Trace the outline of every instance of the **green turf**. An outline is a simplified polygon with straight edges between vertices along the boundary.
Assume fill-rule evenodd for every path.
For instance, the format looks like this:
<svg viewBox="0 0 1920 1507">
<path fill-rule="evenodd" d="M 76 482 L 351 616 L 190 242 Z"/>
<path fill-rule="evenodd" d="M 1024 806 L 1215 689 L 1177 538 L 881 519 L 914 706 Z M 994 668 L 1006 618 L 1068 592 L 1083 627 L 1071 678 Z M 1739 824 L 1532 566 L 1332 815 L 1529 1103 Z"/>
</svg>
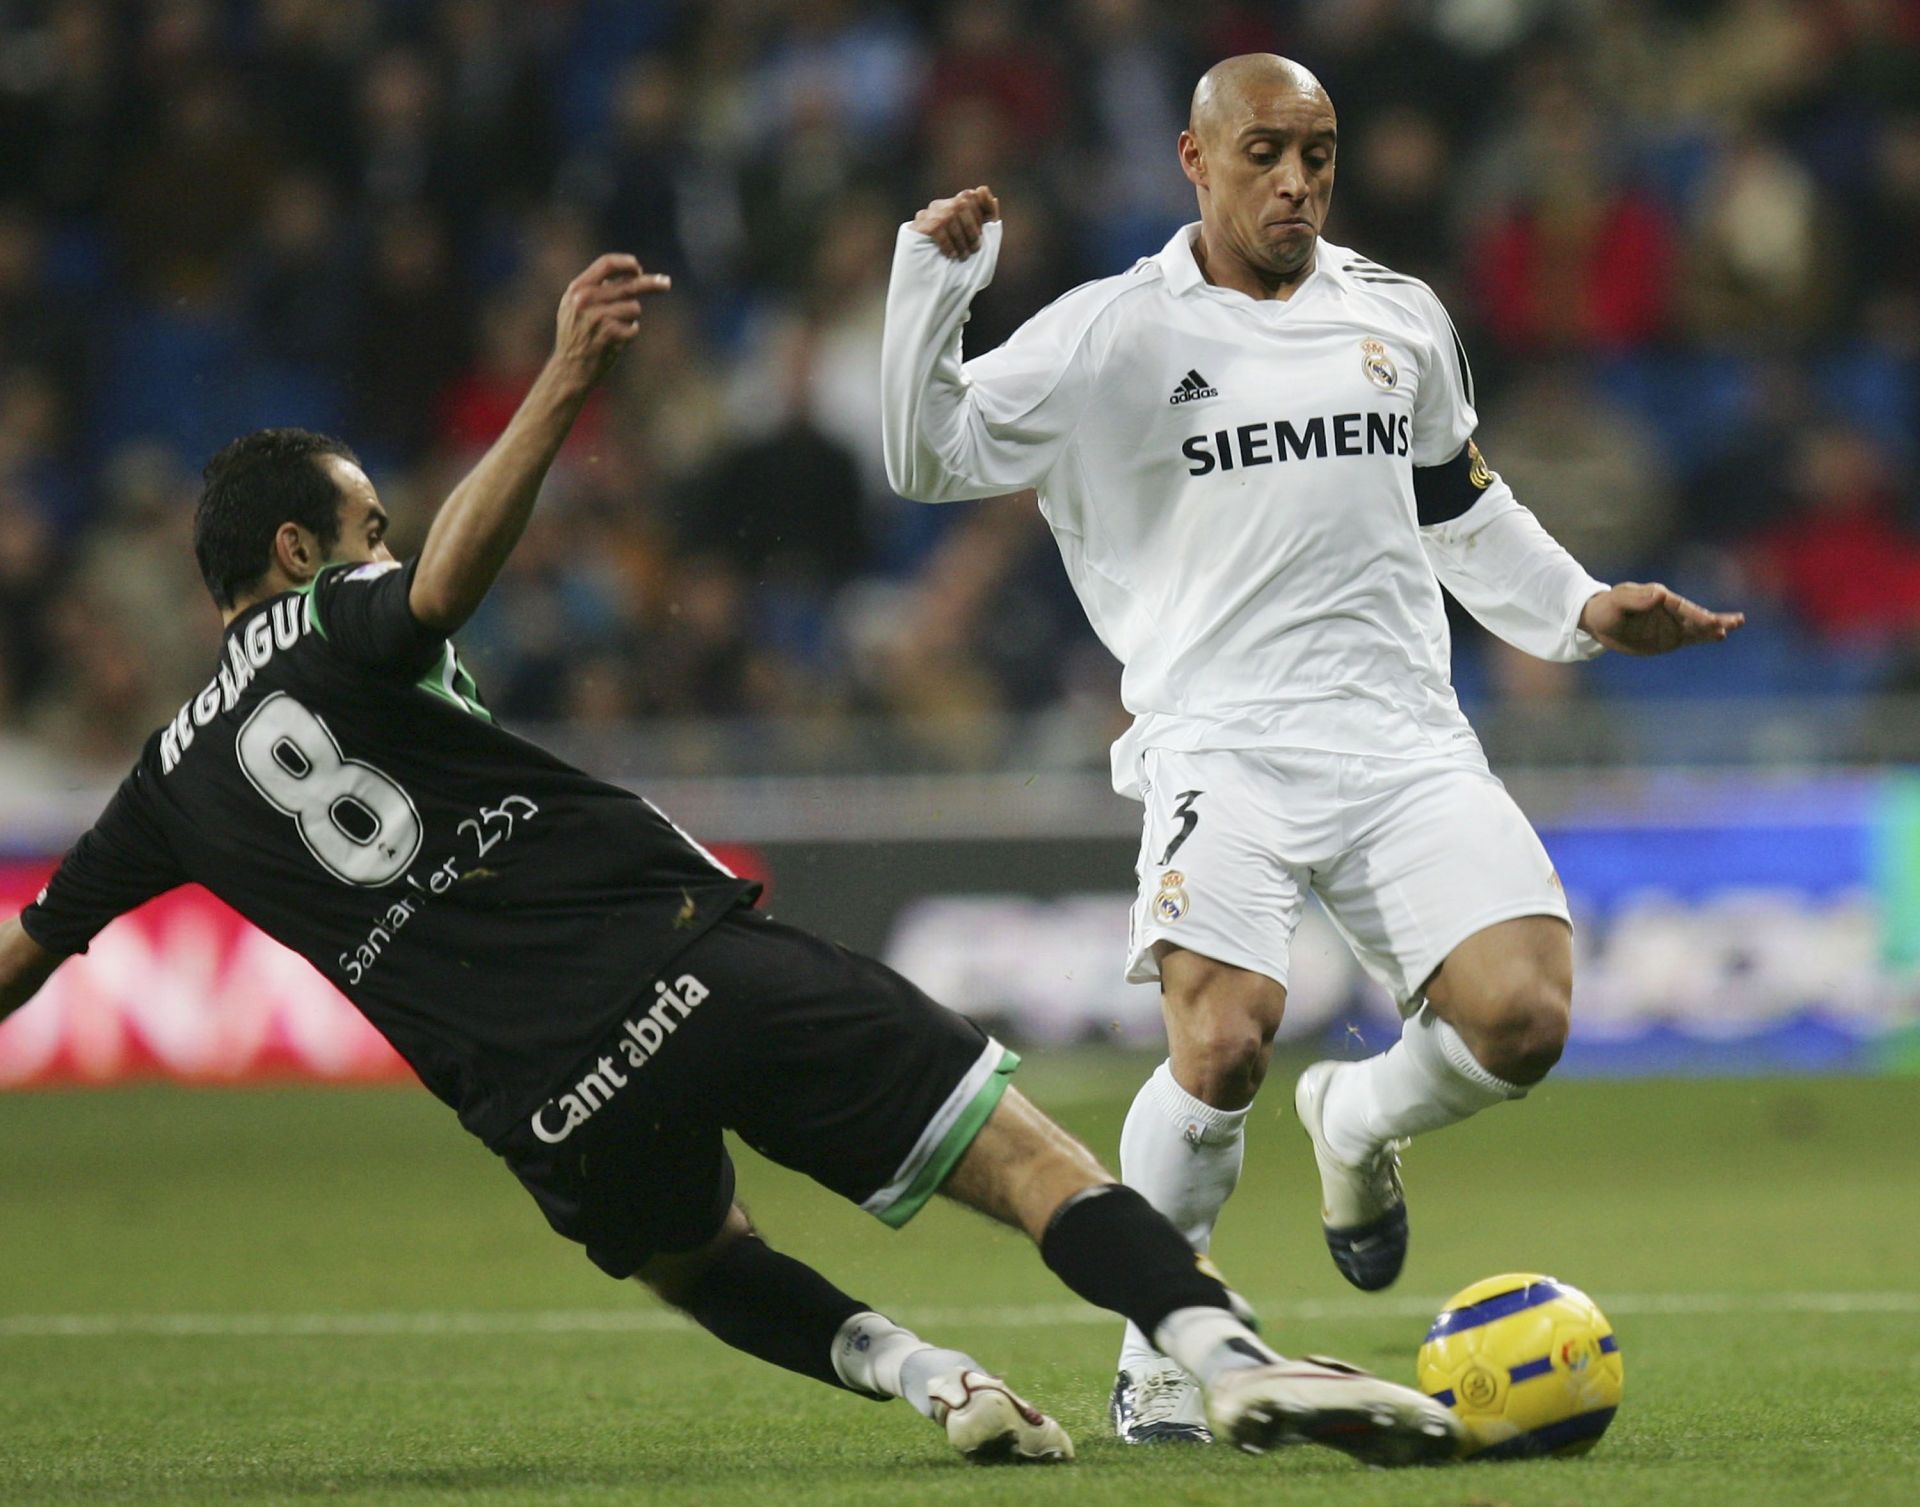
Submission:
<svg viewBox="0 0 1920 1507">
<path fill-rule="evenodd" d="M 410 1090 L 124 1091 L 0 1096 L 0 1502 L 826 1503 L 1417 1504 L 1451 1507 L 1920 1502 L 1920 1195 L 1911 1160 L 1920 1114 L 1913 1080 L 1552 1083 L 1530 1099 L 1422 1143 L 1409 1159 L 1415 1251 L 1399 1288 L 1369 1300 L 1342 1285 L 1319 1246 L 1307 1152 L 1276 1094 L 1256 1114 L 1245 1175 L 1215 1250 L 1284 1348 L 1329 1350 L 1407 1380 L 1424 1313 L 1459 1285 L 1503 1269 L 1548 1270 L 1585 1287 L 1612 1310 L 1626 1362 L 1627 1399 L 1611 1433 L 1587 1460 L 1370 1474 L 1317 1450 L 1259 1459 L 1218 1451 L 1127 1451 L 1105 1439 L 1102 1414 L 1118 1334 L 1107 1322 L 1085 1322 L 1021 1240 L 944 1206 L 897 1234 L 745 1155 L 742 1190 L 775 1242 L 816 1262 L 850 1290 L 997 1366 L 1065 1421 L 1082 1452 L 1070 1470 L 998 1472 L 965 1468 L 905 1405 L 873 1406 L 739 1358 L 596 1272 L 546 1230 L 529 1200 L 425 1096 Z M 1108 1155 L 1142 1061 L 1039 1053 L 1020 1074 L 1030 1092 Z"/>
</svg>

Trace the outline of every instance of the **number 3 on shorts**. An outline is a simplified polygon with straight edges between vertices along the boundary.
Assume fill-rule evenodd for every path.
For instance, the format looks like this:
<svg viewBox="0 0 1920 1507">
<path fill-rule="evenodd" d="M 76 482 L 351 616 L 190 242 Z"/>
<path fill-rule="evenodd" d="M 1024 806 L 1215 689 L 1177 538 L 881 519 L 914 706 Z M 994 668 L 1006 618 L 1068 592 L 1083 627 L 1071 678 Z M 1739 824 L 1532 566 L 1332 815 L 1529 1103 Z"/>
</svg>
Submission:
<svg viewBox="0 0 1920 1507">
<path fill-rule="evenodd" d="M 1192 834 L 1201 819 L 1194 803 L 1206 792 L 1195 789 L 1181 793 L 1173 814 L 1181 823 L 1180 829 L 1172 838 L 1158 861 L 1157 867 L 1163 867 L 1170 863 L 1174 855 Z"/>
<path fill-rule="evenodd" d="M 398 783 L 371 765 L 344 757 L 328 726 L 316 713 L 282 691 L 267 696 L 243 724 L 236 740 L 236 756 L 251 784 L 270 805 L 293 819 L 308 850 L 333 876 L 350 885 L 376 888 L 399 878 L 418 853 L 423 837 L 422 821 L 409 795 Z"/>
</svg>

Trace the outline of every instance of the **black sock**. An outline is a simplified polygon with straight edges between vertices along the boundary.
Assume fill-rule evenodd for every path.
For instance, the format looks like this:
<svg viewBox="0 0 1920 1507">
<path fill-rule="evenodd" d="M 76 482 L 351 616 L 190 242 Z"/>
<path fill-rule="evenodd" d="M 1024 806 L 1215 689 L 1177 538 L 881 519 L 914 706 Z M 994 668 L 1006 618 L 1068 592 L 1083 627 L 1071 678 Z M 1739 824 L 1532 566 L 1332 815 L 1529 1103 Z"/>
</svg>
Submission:
<svg viewBox="0 0 1920 1507">
<path fill-rule="evenodd" d="M 698 1323 L 727 1344 L 763 1360 L 836 1387 L 844 1387 L 832 1364 L 833 1343 L 844 1322 L 867 1307 L 839 1290 L 813 1269 L 768 1247 L 757 1235 L 745 1235 L 729 1243 L 697 1279 L 682 1306 Z"/>
<path fill-rule="evenodd" d="M 1089 1302 L 1123 1315 L 1151 1337 L 1169 1313 L 1187 1307 L 1231 1308 L 1226 1287 L 1199 1267 L 1199 1256 L 1177 1230 L 1135 1190 L 1117 1183 L 1087 1190 L 1067 1201 L 1051 1220 L 1039 1245 L 1044 1261 L 1072 1291 Z"/>
</svg>

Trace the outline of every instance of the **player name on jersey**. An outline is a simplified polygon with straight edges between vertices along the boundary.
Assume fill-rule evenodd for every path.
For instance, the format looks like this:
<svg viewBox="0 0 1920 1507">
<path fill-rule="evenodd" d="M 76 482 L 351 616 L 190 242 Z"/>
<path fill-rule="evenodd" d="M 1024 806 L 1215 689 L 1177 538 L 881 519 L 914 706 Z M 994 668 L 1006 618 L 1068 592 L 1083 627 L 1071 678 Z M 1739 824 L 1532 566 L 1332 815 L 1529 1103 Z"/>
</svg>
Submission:
<svg viewBox="0 0 1920 1507">
<path fill-rule="evenodd" d="M 230 635 L 227 644 L 227 661 L 200 692 L 183 705 L 162 733 L 160 749 L 162 773 L 171 773 L 193 741 L 195 728 L 207 726 L 222 710 L 231 710 L 259 670 L 266 668 L 276 653 L 291 647 L 314 628 L 306 595 L 290 594 L 277 599 L 250 621 L 243 632 Z"/>
<path fill-rule="evenodd" d="M 1410 418 L 1406 413 L 1355 412 L 1313 417 L 1296 424 L 1287 418 L 1247 424 L 1191 436 L 1181 446 L 1191 476 L 1205 476 L 1215 472 L 1295 460 L 1374 455 L 1408 456 L 1411 444 Z"/>
</svg>

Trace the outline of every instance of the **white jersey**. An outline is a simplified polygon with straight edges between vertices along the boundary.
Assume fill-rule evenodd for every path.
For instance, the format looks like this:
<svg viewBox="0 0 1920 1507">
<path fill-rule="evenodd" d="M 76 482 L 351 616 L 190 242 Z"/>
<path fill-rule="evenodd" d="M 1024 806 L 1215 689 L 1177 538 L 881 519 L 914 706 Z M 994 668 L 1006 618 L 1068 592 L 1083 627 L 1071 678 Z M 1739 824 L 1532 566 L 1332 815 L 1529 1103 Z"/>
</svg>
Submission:
<svg viewBox="0 0 1920 1507">
<path fill-rule="evenodd" d="M 977 254 L 956 262 L 907 225 L 896 244 L 883 353 L 884 438 L 890 482 L 902 495 L 933 503 L 1034 488 L 1093 629 L 1124 665 L 1122 697 L 1136 722 L 1114 747 L 1114 788 L 1136 797 L 1140 749 L 1297 748 L 1413 757 L 1478 749 L 1450 685 L 1450 649 L 1440 582 L 1500 636 L 1541 657 L 1574 660 L 1600 651 L 1577 624 L 1585 600 L 1605 588 L 1561 550 L 1474 455 L 1471 506 L 1422 528 L 1412 469 L 1459 461 L 1475 426 L 1470 375 L 1447 315 L 1429 288 L 1321 240 L 1313 269 L 1287 301 L 1259 301 L 1206 282 L 1193 256 L 1194 224 L 1127 273 L 1081 285 L 1040 312 L 1001 347 L 962 365 L 959 338 L 971 298 L 992 279 L 1003 227 L 989 223 Z"/>
</svg>

